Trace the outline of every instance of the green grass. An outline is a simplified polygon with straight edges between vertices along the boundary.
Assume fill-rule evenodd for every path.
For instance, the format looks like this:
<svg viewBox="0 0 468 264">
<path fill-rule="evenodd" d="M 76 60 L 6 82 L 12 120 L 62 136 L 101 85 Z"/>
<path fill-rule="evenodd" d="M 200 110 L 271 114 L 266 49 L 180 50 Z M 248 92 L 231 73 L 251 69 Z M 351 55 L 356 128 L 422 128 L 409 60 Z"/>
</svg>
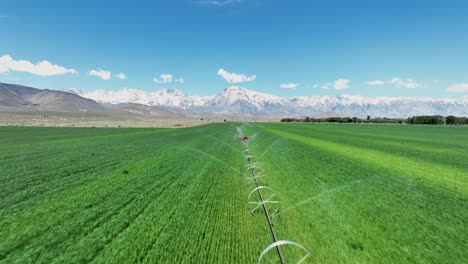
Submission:
<svg viewBox="0 0 468 264">
<path fill-rule="evenodd" d="M 468 240 L 468 127 L 364 125 L 261 124 L 213 124 L 205 126 L 183 129 L 28 128 L 0 127 L 0 263 L 135 263 L 255 263 L 261 251 L 272 242 L 265 217 L 261 211 L 251 214 L 247 198 L 252 186 L 247 186 L 245 161 L 242 157 L 242 146 L 233 139 L 238 126 L 248 135 L 257 134 L 248 146 L 265 177 L 265 184 L 276 190 L 280 206 L 279 214 L 273 218 L 280 239 L 291 240 L 303 245 L 314 255 L 307 261 L 316 263 L 467 263 Z M 291 262 L 300 258 L 300 252 L 285 246 L 286 258 Z M 265 263 L 278 261 L 273 249 L 267 256 Z"/>
<path fill-rule="evenodd" d="M 264 124 L 251 129 L 259 131 L 256 142 L 251 144 L 255 153 L 262 153 L 274 144 L 259 162 L 265 174 L 270 175 L 267 184 L 278 191 L 282 202 L 281 213 L 284 228 L 282 236 L 298 240 L 311 249 L 317 262 L 330 263 L 346 262 L 351 263 L 374 263 L 378 262 L 399 263 L 403 262 L 414 263 L 467 263 L 466 251 L 468 247 L 468 198 L 468 127 L 387 126 L 350 125 Z"/>
</svg>

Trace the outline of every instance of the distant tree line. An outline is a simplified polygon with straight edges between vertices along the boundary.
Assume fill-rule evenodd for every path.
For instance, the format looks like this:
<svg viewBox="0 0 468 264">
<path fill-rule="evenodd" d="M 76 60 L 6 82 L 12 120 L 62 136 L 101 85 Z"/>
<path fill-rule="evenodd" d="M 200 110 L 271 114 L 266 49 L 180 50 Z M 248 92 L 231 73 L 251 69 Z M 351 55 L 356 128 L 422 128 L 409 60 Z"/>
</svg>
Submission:
<svg viewBox="0 0 468 264">
<path fill-rule="evenodd" d="M 468 124 L 468 117 L 458 117 L 450 115 L 451 116 L 447 116 L 445 119 L 446 124 L 451 125 L 457 125 L 464 124 Z"/>
<path fill-rule="evenodd" d="M 417 124 L 440 125 L 444 124 L 451 125 L 463 125 L 468 124 L 468 117 L 445 116 L 436 115 L 432 116 L 415 116 L 404 119 L 405 118 L 382 118 L 378 117 L 372 119 L 370 115 L 365 118 L 351 117 L 338 117 L 316 118 L 309 117 L 301 118 L 285 118 L 281 119 L 281 122 L 300 122 L 323 123 L 376 123 L 399 124 Z"/>
<path fill-rule="evenodd" d="M 408 118 L 406 123 L 411 124 L 421 124 L 436 125 L 440 125 L 445 123 L 445 118 L 442 116 L 415 116 Z"/>
</svg>

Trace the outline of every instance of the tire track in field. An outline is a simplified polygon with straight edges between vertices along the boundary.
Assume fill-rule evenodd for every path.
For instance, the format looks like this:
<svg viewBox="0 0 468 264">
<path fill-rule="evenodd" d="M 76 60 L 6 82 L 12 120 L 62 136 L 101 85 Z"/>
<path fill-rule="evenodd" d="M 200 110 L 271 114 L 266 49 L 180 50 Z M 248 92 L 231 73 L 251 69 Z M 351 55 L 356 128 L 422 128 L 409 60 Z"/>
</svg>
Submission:
<svg viewBox="0 0 468 264">
<path fill-rule="evenodd" d="M 145 213 L 152 205 L 156 200 L 152 200 L 147 202 L 144 206 L 139 206 L 136 214 L 132 217 L 119 229 L 102 245 L 100 246 L 100 250 L 97 251 L 90 257 L 89 262 L 91 262 L 104 250 L 106 246 L 111 244 L 130 228 L 133 224 L 137 222 L 139 218 L 141 218 Z M 168 184 L 162 187 L 162 192 L 152 198 L 156 199 L 164 195 L 171 186 L 175 183 L 172 178 L 168 177 L 167 182 Z M 157 182 L 146 194 L 152 193 L 156 189 L 161 187 Z"/>
<path fill-rule="evenodd" d="M 97 139 L 106 138 L 121 137 L 125 137 L 129 135 L 142 134 L 159 134 L 163 132 L 167 132 L 167 130 L 165 129 L 157 129 L 159 130 L 141 131 L 116 132 L 115 134 L 92 135 L 92 136 L 77 137 L 62 139 L 51 140 L 46 143 L 68 143 L 76 141 L 81 141 L 84 139 Z M 33 142 L 21 144 L 17 144 L 4 147 L 5 149 L 12 148 L 24 147 L 29 148 L 33 145 L 35 145 L 44 144 L 43 139 L 38 139 L 38 141 L 37 142 Z"/>
<path fill-rule="evenodd" d="M 63 223 L 68 221 L 67 218 L 62 218 L 64 217 L 55 219 L 57 221 L 52 224 L 50 223 L 46 230 L 43 230 L 43 232 L 37 232 L 36 238 L 40 238 L 41 237 L 41 233 L 46 233 L 47 229 L 50 229 L 51 224 L 52 225 L 57 226 L 61 226 L 62 224 Z M 112 197 L 116 192 L 118 193 L 120 189 L 124 189 L 127 187 L 123 184 L 118 184 L 114 186 L 117 190 L 113 192 L 109 191 L 105 194 L 101 195 L 100 199 L 107 197 Z M 110 176 L 114 182 L 119 181 L 117 180 L 121 178 L 120 170 L 118 173 L 114 173 Z M 31 243 L 34 239 L 28 235 L 29 238 L 24 240 L 27 243 Z M 83 186 L 81 184 L 78 188 L 79 190 L 84 189 L 85 189 L 87 185 Z M 110 179 L 106 179 L 102 178 L 100 180 L 101 183 L 106 182 Z M 93 188 L 98 188 L 97 185 L 92 185 Z M 149 182 L 150 181 L 154 180 L 152 178 L 148 178 Z M 65 203 L 61 203 L 60 206 L 63 207 Z M 62 209 L 55 209 L 58 211 L 64 210 Z M 69 200 L 74 198 L 72 197 L 68 197 Z M 127 180 L 129 181 L 133 178 L 129 178 Z M 69 217 L 73 217 L 73 215 L 69 215 Z M 149 161 L 147 162 L 149 162 L 153 159 L 149 159 Z M 87 191 L 91 192 L 91 189 Z M 45 214 L 43 213 L 41 212 L 41 214 Z M 24 244 L 23 247 L 25 246 Z"/>
<path fill-rule="evenodd" d="M 300 129 L 313 129 L 314 132 L 323 133 L 330 136 L 334 135 L 346 137 L 353 137 L 357 138 L 362 137 L 374 139 L 381 141 L 386 140 L 400 141 L 403 135 L 405 142 L 413 144 L 429 144 L 444 147 L 450 146 L 450 147 L 458 149 L 464 149 L 463 145 L 457 144 L 439 137 L 436 139 L 429 139 L 424 137 L 420 135 L 412 135 L 408 136 L 407 133 L 416 134 L 420 134 L 425 132 L 418 132 L 400 131 L 403 133 L 400 135 L 390 134 L 380 130 L 378 132 L 380 133 L 372 133 L 367 130 L 365 126 L 360 130 L 332 130 L 328 127 L 322 128 L 321 125 L 315 126 L 312 128 L 308 125 L 300 125 L 293 128 L 293 130 Z M 351 124 L 335 124 L 338 128 L 343 128 Z M 442 135 L 437 133 L 430 133 L 436 135 Z M 462 135 L 456 135 L 459 136 L 464 136 Z M 440 141 L 443 139 L 443 142 Z M 452 134 L 448 134 L 452 136 Z M 468 144 L 464 144 L 467 146 Z"/>
<path fill-rule="evenodd" d="M 162 243 L 159 239 L 159 234 L 168 228 L 171 224 L 171 219 L 178 215 L 178 211 L 183 210 L 178 206 L 171 206 L 172 210 L 167 210 L 167 207 L 160 207 L 164 205 L 151 205 L 155 208 L 160 208 L 156 210 L 164 210 L 165 214 L 164 218 L 168 220 L 163 222 L 158 222 L 157 228 L 153 229 L 151 237 L 151 240 L 146 241 L 145 245 L 138 251 L 142 251 L 136 255 L 139 255 L 139 261 L 146 261 L 149 257 L 154 259 L 154 247 L 159 244 Z M 175 182 L 169 186 L 175 186 L 174 188 L 168 187 L 164 188 L 171 194 L 166 196 L 174 196 L 175 193 L 179 193 L 192 188 L 189 186 L 195 186 L 198 182 L 199 186 L 203 181 L 196 181 L 190 174 L 191 169 L 183 167 L 184 175 L 179 175 L 182 177 L 177 177 Z M 202 160 L 206 160 L 206 156 L 194 155 L 189 156 L 192 157 L 197 157 L 195 161 L 189 163 L 192 168 L 200 168 L 199 164 L 200 164 Z M 181 195 L 182 199 L 178 203 L 185 206 L 191 203 L 186 203 L 186 195 Z M 199 175 L 200 177 L 205 173 L 207 169 L 205 168 Z M 177 188 L 180 184 L 184 185 L 183 189 Z M 203 164 L 211 164 L 211 159 L 209 161 Z M 190 184 L 187 187 L 184 183 Z M 110 250 L 107 254 L 112 254 Z M 149 216 L 145 216 L 148 217 L 155 217 L 151 215 Z M 190 207 L 190 210 L 193 210 L 193 207 Z M 183 153 L 187 153 L 185 149 Z M 137 232 L 135 228 L 133 232 Z M 203 194 L 207 195 L 204 191 Z M 144 240 L 141 236 L 140 239 Z M 177 192 L 173 191 L 177 190 Z M 136 252 L 133 254 L 134 256 Z"/>
<path fill-rule="evenodd" d="M 75 226 L 81 231 L 86 231 L 84 232 L 75 232 L 73 228 L 68 230 L 69 236 L 67 236 L 67 239 L 72 239 L 76 237 L 82 236 L 92 232 L 95 228 L 95 225 L 99 226 L 102 222 L 111 217 L 121 209 L 125 207 L 134 198 L 129 198 L 130 201 L 124 202 L 124 205 L 120 205 L 116 208 L 113 208 L 111 212 L 107 211 L 100 211 L 90 218 L 86 219 L 86 222 L 80 224 L 80 226 Z M 34 237 L 30 237 L 10 250 L 5 252 L 5 256 L 19 250 L 23 250 L 26 246 L 30 244 L 35 243 L 34 241 L 38 239 L 43 239 L 43 234 L 45 233 L 54 226 L 61 226 L 65 223 L 69 221 L 68 218 L 59 218 L 56 222 L 47 226 L 46 229 L 41 232 L 37 232 Z M 99 203 L 95 200 L 93 206 L 102 206 L 104 200 L 109 200 L 114 196 L 114 192 L 110 192 L 104 196 L 99 199 Z M 66 240 L 59 240 L 61 241 L 56 241 L 52 244 L 48 243 L 49 247 L 56 247 L 53 245 L 63 245 Z M 89 226 L 88 223 L 93 223 L 91 222 L 95 222 L 93 225 Z M 115 199 L 110 202 L 115 204 Z M 149 183 L 153 179 L 148 178 Z M 84 210 L 91 210 L 91 208 L 87 208 Z M 100 217 L 105 215 L 104 219 Z M 140 184 L 144 186 L 144 182 Z M 125 189 L 125 186 L 120 187 Z M 99 219 L 96 223 L 95 221 Z M 119 192 L 118 190 L 115 192 Z"/>
<path fill-rule="evenodd" d="M 156 239 L 151 242 L 149 246 L 146 247 L 144 253 L 140 258 L 140 262 L 145 262 L 148 258 L 155 247 L 159 242 L 159 235 Z M 164 225 L 161 226 L 158 230 L 158 234 L 162 233 L 172 224 L 171 221 L 166 221 Z M 202 170 L 199 172 L 195 178 L 198 178 L 205 174 L 209 167 L 211 163 L 206 163 Z M 177 207 L 173 207 L 170 213 L 169 219 L 171 219 L 177 215 L 181 210 L 180 208 L 176 210 Z M 220 161 L 219 159 L 215 159 L 210 155 L 202 151 L 195 148 L 190 148 L 190 150 L 194 150 L 206 154 L 210 159 L 210 161 Z M 208 196 L 213 185 L 208 185 L 208 189 L 203 192 L 202 199 Z M 190 184 L 185 188 L 192 189 L 188 187 L 196 184 L 193 178 L 187 182 Z M 199 156 L 197 162 L 193 162 L 194 167 L 199 167 L 195 165 L 197 165 L 201 159 Z M 190 175 L 186 175 L 186 178 L 183 179 L 183 181 L 187 181 Z M 182 197 L 181 200 L 187 199 L 186 197 Z M 208 206 L 209 209 L 212 209 L 212 206 Z M 178 221 L 185 223 L 186 218 L 184 221 Z M 201 181 L 198 183 L 201 185 Z M 176 184 L 175 180 L 173 183 Z"/>
<path fill-rule="evenodd" d="M 338 144 L 330 141 L 303 136 L 265 127 L 266 131 L 288 139 L 297 141 L 310 146 L 330 152 L 333 152 L 353 160 L 357 160 L 361 162 L 373 164 L 405 176 L 415 177 L 428 180 L 435 183 L 440 186 L 444 186 L 455 191 L 460 194 L 465 195 L 468 193 L 468 175 L 466 171 L 462 171 L 446 166 L 435 166 L 431 163 L 405 158 L 374 150 L 365 150 L 345 144 Z M 403 166 L 398 166 L 399 163 Z"/>
<path fill-rule="evenodd" d="M 30 200 L 36 200 L 38 195 L 49 193 L 52 189 L 54 193 L 59 193 L 56 191 L 64 190 L 68 187 L 77 185 L 94 180 L 99 176 L 91 174 L 91 172 L 102 172 L 103 169 L 109 169 L 115 167 L 123 166 L 122 162 L 115 157 L 115 159 L 107 160 L 99 155 L 98 163 L 94 158 L 91 164 L 85 163 L 87 166 L 76 167 L 75 165 L 61 166 L 56 169 L 51 175 L 53 177 L 46 177 L 46 181 L 42 178 L 30 178 L 24 179 L 23 174 L 21 177 L 22 183 L 18 187 L 18 183 L 14 183 L 19 180 L 15 177 L 11 177 L 10 181 L 4 182 L 5 186 L 12 182 L 11 185 L 15 188 L 9 188 L 7 192 L 3 192 L 0 196 L 2 200 L 0 203 L 4 202 L 9 205 L 0 209 L 1 210 L 10 207 L 16 206 L 18 204 Z M 141 152 L 141 149 L 133 149 L 118 154 L 121 156 L 130 156 L 134 153 Z M 14 199 L 17 201 L 13 203 L 7 199 L 2 199 L 12 195 L 15 194 Z M 80 149 L 77 146 L 76 150 L 65 152 L 68 153 L 73 153 Z M 31 175 L 35 176 L 38 172 L 31 172 Z M 82 180 L 84 174 L 87 176 L 85 181 Z M 74 157 L 74 159 L 80 159 L 80 157 Z M 68 154 L 59 154 L 63 156 Z M 50 188 L 41 188 L 46 186 Z M 37 182 L 38 184 L 30 185 Z M 71 171 L 79 169 L 79 171 Z M 24 196 L 20 194 L 24 192 Z M 34 192 L 34 196 L 30 194 Z M 48 153 L 44 155 L 51 155 Z M 79 182 L 75 180 L 80 179 Z"/>
<path fill-rule="evenodd" d="M 106 169 L 122 164 L 117 161 L 113 161 L 108 163 L 103 163 L 95 167 L 91 167 L 87 170 L 80 171 L 79 173 L 69 175 L 64 177 L 58 178 L 51 182 L 44 182 L 31 186 L 27 186 L 22 190 L 14 190 L 14 191 L 5 193 L 0 204 L 4 204 L 0 210 L 0 212 L 6 213 L 10 210 L 15 210 L 36 202 L 39 197 L 43 196 L 52 190 L 54 191 L 55 195 L 60 195 L 62 190 L 67 190 L 67 188 L 80 185 L 95 180 L 97 176 L 93 174 L 85 178 L 81 178 L 87 171 L 103 171 L 99 169 Z M 4 199 L 12 195 L 14 195 L 13 200 L 9 199 Z M 54 198 L 48 197 L 49 200 Z M 46 186 L 48 188 L 41 188 Z M 79 181 L 75 180 L 79 179 Z"/>
<path fill-rule="evenodd" d="M 313 132 L 314 138 L 319 139 L 332 139 L 328 140 L 337 144 L 345 144 L 364 149 L 375 150 L 390 153 L 397 152 L 409 157 L 418 159 L 423 159 L 428 162 L 444 165 L 444 159 L 450 159 L 452 165 L 456 165 L 460 169 L 465 169 L 468 165 L 466 159 L 463 159 L 464 154 L 468 154 L 466 148 L 461 148 L 458 145 L 454 150 L 452 145 L 439 143 L 434 146 L 434 141 L 429 145 L 422 145 L 421 142 L 417 142 L 411 141 L 406 138 L 390 139 L 375 135 L 362 133 L 361 135 L 357 134 L 338 131 L 323 131 L 314 127 L 313 129 L 301 130 L 294 129 L 291 131 L 295 134 L 306 136 L 311 136 L 307 133 Z M 365 137 L 361 136 L 366 135 Z"/>
<path fill-rule="evenodd" d="M 32 159 L 30 156 L 34 153 L 24 153 L 20 156 L 28 156 L 28 160 L 20 160 L 14 161 L 21 164 L 26 162 L 31 163 L 32 160 L 42 160 L 42 158 L 50 156 L 55 157 L 66 157 L 71 156 L 73 160 L 80 159 L 83 157 L 96 163 L 96 158 L 103 158 L 105 152 L 101 150 L 97 153 L 94 151 L 89 151 L 91 153 L 87 154 L 82 154 L 83 153 L 87 153 L 88 150 L 101 147 L 99 142 L 93 142 L 93 145 L 87 143 L 85 152 L 83 152 L 83 146 L 79 146 L 73 147 L 67 146 L 66 149 L 61 148 L 57 150 L 57 146 L 49 147 L 45 151 L 43 150 L 36 152 L 39 153 L 44 153 L 41 155 L 35 155 Z M 56 163 L 55 171 L 66 171 L 74 167 L 67 163 L 71 162 L 65 159 L 61 160 L 61 163 L 57 163 L 57 159 L 49 159 Z M 119 156 L 123 157 L 128 156 L 135 153 L 141 153 L 142 149 L 131 149 L 124 151 L 119 151 Z M 33 178 L 39 173 L 31 170 L 28 170 L 20 176 L 23 179 L 28 179 Z M 18 179 L 13 175 L 10 177 L 2 177 L 1 180 L 2 184 L 8 184 L 13 181 L 15 181 Z M 36 181 L 44 182 L 43 179 L 36 179 Z M 64 163 L 69 166 L 63 166 L 63 162 Z M 92 155 L 94 157 L 86 156 L 88 155 Z M 25 168 L 25 165 L 20 167 Z M 75 155 L 68 155 L 70 154 L 77 154 Z"/>
<path fill-rule="evenodd" d="M 31 196 L 31 191 L 35 189 L 39 190 L 38 194 L 49 192 L 52 190 L 57 193 L 57 190 L 63 190 L 70 186 L 75 186 L 86 181 L 82 181 L 83 175 L 89 172 L 102 172 L 104 168 L 112 169 L 118 165 L 124 165 L 121 161 L 115 158 L 110 160 L 102 158 L 98 160 L 94 159 L 91 164 L 83 163 L 88 166 L 77 167 L 73 165 L 73 166 L 60 167 L 52 173 L 51 173 L 52 177 L 47 177 L 45 182 L 43 178 L 34 178 L 29 181 L 25 182 L 21 185 L 22 189 L 18 189 L 17 184 L 13 185 L 17 188 L 12 188 L 11 192 L 2 193 L 0 197 L 6 197 L 11 194 L 15 194 L 15 199 L 18 199 L 18 193 L 23 193 L 27 196 L 27 200 L 36 199 L 36 196 Z M 90 173 L 89 177 L 85 177 L 87 181 L 92 181 L 98 176 Z M 130 155 L 127 153 L 133 153 L 133 151 L 129 152 L 119 153 L 122 155 Z M 42 186 L 48 186 L 49 188 L 45 188 L 41 189 Z M 69 171 L 72 169 L 76 170 L 81 169 L 78 171 Z M 10 205 L 15 205 L 10 202 L 7 203 Z M 37 185 L 30 185 L 37 182 Z M 77 183 L 76 179 L 81 179 Z M 21 180 L 25 180 L 23 176 Z M 12 178 L 12 182 L 16 179 Z M 3 198 L 1 202 L 5 201 Z M 75 157 L 76 160 L 79 157 Z M 20 200 L 21 203 L 24 200 Z"/>
<path fill-rule="evenodd" d="M 235 208 L 232 204 L 227 205 L 218 198 L 221 193 L 224 196 L 223 192 L 219 192 L 218 188 L 226 185 L 227 176 L 231 174 L 224 166 L 226 162 L 219 162 L 219 159 L 213 159 L 211 156 L 231 157 L 233 152 L 229 152 L 228 156 L 225 155 L 227 150 L 215 142 L 207 149 L 203 150 L 210 155 L 198 155 L 203 158 L 196 166 L 201 170 L 199 174 L 191 176 L 191 187 L 184 187 L 191 190 L 180 204 L 184 206 L 178 209 L 185 213 L 178 217 L 174 218 L 173 222 L 177 222 L 177 226 L 174 224 L 164 227 L 165 229 L 169 228 L 176 231 L 172 232 L 172 236 L 179 237 L 186 233 L 186 239 L 181 244 L 171 257 L 173 263 L 186 263 L 187 261 L 195 263 L 218 263 L 225 262 L 227 258 L 232 259 L 232 252 L 225 252 L 232 247 L 227 247 L 228 243 L 232 243 L 230 233 L 226 233 L 227 223 L 221 221 L 226 215 L 232 215 L 224 210 Z M 162 241 L 158 241 L 144 261 L 150 263 L 157 263 L 167 261 L 167 255 L 165 256 L 156 250 L 163 251 L 161 247 L 165 242 L 167 238 L 163 236 Z M 189 201 L 200 201 L 191 206 Z M 227 220 L 233 220 L 229 216 Z"/>
</svg>

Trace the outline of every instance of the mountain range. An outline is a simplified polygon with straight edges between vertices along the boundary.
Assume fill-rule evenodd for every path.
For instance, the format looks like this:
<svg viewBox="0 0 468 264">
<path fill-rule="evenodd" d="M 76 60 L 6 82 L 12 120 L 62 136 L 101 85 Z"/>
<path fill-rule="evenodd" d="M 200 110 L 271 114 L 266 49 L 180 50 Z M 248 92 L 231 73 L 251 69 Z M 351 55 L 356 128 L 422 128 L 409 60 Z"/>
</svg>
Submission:
<svg viewBox="0 0 468 264">
<path fill-rule="evenodd" d="M 381 97 L 373 98 L 351 95 L 325 96 L 301 96 L 286 98 L 258 92 L 235 86 L 232 86 L 213 96 L 190 96 L 177 89 L 164 89 L 152 92 L 133 89 L 122 89 L 114 91 L 97 90 L 92 92 L 83 92 L 77 89 L 68 89 L 63 91 L 51 90 L 43 90 L 17 85 L 0 83 L 0 110 L 49 111 L 99 113 L 121 113 L 143 115 L 192 116 L 213 116 L 245 119 L 250 118 L 274 117 L 313 116 L 352 116 L 363 117 L 367 115 L 375 117 L 407 117 L 415 115 L 445 115 L 468 116 L 468 97 L 457 99 L 412 98 L 394 97 Z"/>
<path fill-rule="evenodd" d="M 301 96 L 286 98 L 258 92 L 235 86 L 231 86 L 214 96 L 189 96 L 177 89 L 164 89 L 153 92 L 148 92 L 132 89 L 123 89 L 115 91 L 109 91 L 99 90 L 85 93 L 77 91 L 80 96 L 103 103 L 115 104 L 132 102 L 147 105 L 154 105 L 169 109 L 180 109 L 193 113 L 209 113 L 221 115 L 264 116 L 318 116 L 331 115 L 363 117 L 367 115 L 378 117 L 407 117 L 415 115 L 447 115 L 468 116 L 468 97 L 456 99 L 411 98 L 397 97 L 384 97 L 370 98 L 362 96 L 349 95 L 327 96 Z"/>
<path fill-rule="evenodd" d="M 39 89 L 13 84 L 0 83 L 0 112 L 12 113 L 25 112 L 50 112 L 73 113 L 87 113 L 94 114 L 115 115 L 159 116 L 169 117 L 182 116 L 178 113 L 163 109 L 157 106 L 149 106 L 138 104 L 129 103 L 123 104 L 109 104 L 97 102 L 94 100 L 82 97 L 74 92 L 61 91 L 57 90 Z"/>
</svg>

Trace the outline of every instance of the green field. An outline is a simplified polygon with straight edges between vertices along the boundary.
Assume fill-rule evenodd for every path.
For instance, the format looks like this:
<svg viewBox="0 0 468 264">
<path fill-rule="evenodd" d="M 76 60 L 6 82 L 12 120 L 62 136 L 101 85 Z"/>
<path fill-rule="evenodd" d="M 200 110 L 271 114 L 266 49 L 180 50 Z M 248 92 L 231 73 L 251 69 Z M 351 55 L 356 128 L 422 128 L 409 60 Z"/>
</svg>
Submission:
<svg viewBox="0 0 468 264">
<path fill-rule="evenodd" d="M 0 263 L 225 263 L 256 263 L 260 252 L 272 242 L 265 216 L 260 210 L 251 215 L 247 197 L 253 188 L 245 179 L 247 172 L 240 142 L 234 139 L 239 126 L 246 135 L 255 136 L 249 142 L 249 148 L 266 184 L 277 192 L 275 199 L 280 201 L 279 214 L 272 218 L 280 239 L 295 241 L 305 246 L 312 254 L 307 263 L 468 263 L 468 127 L 383 125 L 245 124 L 215 124 L 183 129 L 38 128 L 0 127 Z M 284 246 L 286 258 L 290 264 L 301 258 L 300 251 Z M 278 263 L 278 257 L 273 250 L 266 256 L 264 263 Z"/>
</svg>

